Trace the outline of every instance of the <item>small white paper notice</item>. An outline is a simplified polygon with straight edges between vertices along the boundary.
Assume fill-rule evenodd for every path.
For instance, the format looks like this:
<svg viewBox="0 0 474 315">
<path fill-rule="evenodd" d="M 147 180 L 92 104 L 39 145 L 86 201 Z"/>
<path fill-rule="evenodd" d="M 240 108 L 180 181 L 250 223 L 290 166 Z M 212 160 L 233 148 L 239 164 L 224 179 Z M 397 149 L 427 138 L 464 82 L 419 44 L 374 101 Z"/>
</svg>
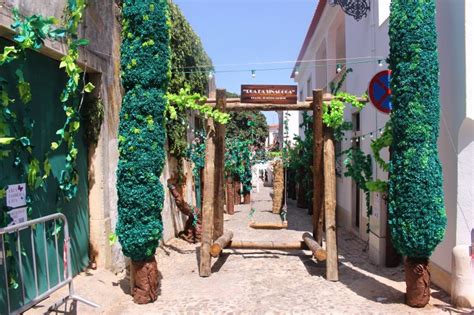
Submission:
<svg viewBox="0 0 474 315">
<path fill-rule="evenodd" d="M 20 208 L 9 211 L 8 213 L 10 216 L 12 220 L 12 222 L 8 225 L 10 226 L 15 225 L 26 222 L 27 220 L 27 208 L 25 207 L 21 208 Z"/>
<path fill-rule="evenodd" d="M 14 208 L 21 207 L 26 205 L 26 184 L 24 183 L 20 183 L 22 184 L 9 185 L 6 194 L 7 203 L 7 207 Z"/>
</svg>

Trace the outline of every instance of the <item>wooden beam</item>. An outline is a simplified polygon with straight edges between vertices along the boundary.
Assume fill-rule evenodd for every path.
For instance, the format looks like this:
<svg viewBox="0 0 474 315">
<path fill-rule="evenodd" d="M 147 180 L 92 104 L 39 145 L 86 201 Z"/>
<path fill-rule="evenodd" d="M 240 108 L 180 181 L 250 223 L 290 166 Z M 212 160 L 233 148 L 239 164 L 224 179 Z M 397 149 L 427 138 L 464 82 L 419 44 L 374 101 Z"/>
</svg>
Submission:
<svg viewBox="0 0 474 315">
<path fill-rule="evenodd" d="M 284 222 L 274 222 L 276 223 L 271 222 L 259 223 L 253 222 L 249 224 L 250 227 L 254 229 L 267 229 L 271 230 L 286 229 L 288 228 L 288 222 L 286 221 Z"/>
<path fill-rule="evenodd" d="M 313 104 L 313 180 L 313 200 L 312 198 L 313 206 L 313 234 L 314 238 L 318 244 L 322 245 L 324 214 L 324 202 L 323 198 L 324 194 L 324 173 L 323 154 L 324 140 L 323 111 L 323 90 L 313 90 L 313 98 L 315 101 Z"/>
<path fill-rule="evenodd" d="M 210 252 L 211 256 L 215 258 L 219 256 L 224 248 L 226 248 L 231 241 L 233 237 L 233 232 L 231 231 L 225 231 L 222 236 L 219 237 L 214 243 L 211 247 Z"/>
<path fill-rule="evenodd" d="M 327 259 L 326 268 L 327 280 L 332 281 L 338 281 L 338 256 L 337 247 L 336 214 L 336 195 L 335 152 L 334 143 L 332 137 L 332 130 L 327 129 L 325 132 L 324 143 L 324 204 L 326 224 L 326 237 Z"/>
<path fill-rule="evenodd" d="M 308 248 L 304 241 L 298 242 L 281 242 L 265 241 L 261 242 L 253 241 L 232 241 L 228 244 L 227 248 L 236 249 L 251 249 L 260 250 L 258 249 L 267 250 L 307 250 Z"/>
<path fill-rule="evenodd" d="M 313 253 L 314 258 L 319 261 L 326 261 L 327 256 L 326 252 L 327 251 L 322 248 L 320 244 L 317 243 L 310 233 L 304 233 L 302 237 L 304 242 L 307 246 Z"/>
<path fill-rule="evenodd" d="M 227 100 L 227 104 L 234 104 L 241 103 L 241 102 L 240 98 L 228 98 Z M 328 102 L 332 101 L 335 97 L 333 95 L 327 94 L 326 94 L 323 99 L 324 102 Z M 208 98 L 205 103 L 208 104 L 213 105 L 211 104 L 216 104 L 217 101 L 216 98 Z M 369 102 L 368 98 L 362 97 L 358 97 L 357 99 L 358 101 L 367 103 Z M 312 103 L 313 99 L 313 97 L 308 97 L 305 99 L 305 103 Z M 289 104 L 285 106 L 296 106 L 294 105 Z"/>
<path fill-rule="evenodd" d="M 202 236 L 200 253 L 199 275 L 202 277 L 209 277 L 211 274 L 211 261 L 210 248 L 212 243 L 214 224 L 215 177 L 216 137 L 214 123 L 212 119 L 207 119 L 206 124 L 206 132 L 208 136 L 206 140 L 205 165 L 203 175 L 203 182 L 205 183 L 203 191 L 202 220 Z"/>
<path fill-rule="evenodd" d="M 236 103 L 240 103 L 240 98 L 227 98 L 226 101 L 227 104 Z M 208 104 L 216 104 L 217 102 L 217 98 L 208 98 L 205 103 Z"/>
<path fill-rule="evenodd" d="M 225 136 L 226 128 L 224 124 L 215 123 L 216 136 L 215 137 L 216 142 L 215 165 L 215 180 L 214 185 L 215 189 L 214 200 L 214 223 L 213 240 L 216 240 L 224 234 L 224 222 L 225 186 L 224 174 L 225 142 Z M 226 89 L 217 89 L 216 94 L 217 102 L 216 109 L 225 112 L 226 110 Z"/>
</svg>

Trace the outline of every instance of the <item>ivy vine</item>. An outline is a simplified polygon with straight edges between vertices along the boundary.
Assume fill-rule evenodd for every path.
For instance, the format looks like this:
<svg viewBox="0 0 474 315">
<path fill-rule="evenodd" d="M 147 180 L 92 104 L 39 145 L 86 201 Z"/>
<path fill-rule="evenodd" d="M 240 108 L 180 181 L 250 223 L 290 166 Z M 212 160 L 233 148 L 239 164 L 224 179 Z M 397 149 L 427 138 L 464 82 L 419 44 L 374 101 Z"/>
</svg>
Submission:
<svg viewBox="0 0 474 315">
<path fill-rule="evenodd" d="M 61 211 L 60 204 L 71 200 L 77 194 L 78 174 L 76 168 L 76 161 L 78 150 L 74 142 L 80 127 L 80 109 L 85 93 L 90 93 L 94 87 L 91 83 L 85 83 L 85 77 L 81 80 L 82 71 L 77 64 L 79 47 L 87 45 L 88 41 L 84 39 L 79 39 L 77 33 L 86 5 L 84 0 L 68 0 L 66 8 L 66 17 L 63 24 L 56 17 L 44 17 L 40 15 L 22 16 L 17 9 L 13 9 L 13 20 L 12 29 L 16 32 L 13 38 L 14 44 L 5 47 L 0 55 L 0 67 L 19 61 L 15 73 L 17 80 L 16 85 L 20 102 L 24 105 L 15 110 L 11 107 L 18 102 L 8 95 L 8 83 L 4 78 L 0 78 L 0 160 L 6 159 L 12 156 L 14 165 L 22 174 L 26 169 L 26 182 L 31 193 L 40 188 L 46 189 L 45 184 L 46 179 L 50 176 L 52 167 L 49 160 L 50 154 L 64 144 L 67 148 L 66 164 L 59 181 L 58 211 Z M 30 84 L 26 79 L 23 72 L 28 50 L 37 51 L 43 47 L 45 39 L 65 41 L 68 47 L 68 52 L 62 59 L 59 67 L 65 69 L 68 79 L 60 99 L 66 115 L 66 120 L 62 128 L 57 131 L 58 140 L 54 141 L 42 159 L 33 154 L 33 144 L 31 139 L 35 122 L 29 115 L 30 109 L 28 105 L 33 98 Z M 14 240 L 6 236 L 5 241 L 6 259 L 13 260 L 12 248 Z M 17 270 L 10 270 L 8 277 L 9 286 L 14 289 L 18 288 Z M 0 224 L 5 227 L 9 220 L 4 212 Z M 0 188 L 0 202 L 6 197 L 6 188 Z M 32 214 L 31 199 L 27 198 L 28 217 Z M 52 234 L 57 233 L 61 227 L 57 224 L 53 229 Z M 82 94 L 82 100 L 77 99 L 78 94 Z M 26 255 L 23 249 L 21 255 Z M 11 260 L 10 265 L 16 265 Z M 21 122 L 18 117 L 23 117 Z"/>
</svg>

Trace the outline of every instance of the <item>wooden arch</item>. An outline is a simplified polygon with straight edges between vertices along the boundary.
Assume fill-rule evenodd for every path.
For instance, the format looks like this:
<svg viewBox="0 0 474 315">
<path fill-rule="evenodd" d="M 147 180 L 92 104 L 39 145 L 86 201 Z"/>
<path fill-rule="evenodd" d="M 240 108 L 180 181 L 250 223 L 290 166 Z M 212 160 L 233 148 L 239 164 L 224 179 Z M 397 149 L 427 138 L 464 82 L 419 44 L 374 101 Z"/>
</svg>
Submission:
<svg viewBox="0 0 474 315">
<path fill-rule="evenodd" d="M 336 192 L 335 151 L 332 130 L 323 126 L 323 102 L 329 102 L 335 97 L 329 94 L 323 95 L 323 90 L 313 90 L 313 97 L 297 104 L 249 104 L 241 103 L 239 99 L 226 99 L 226 89 L 217 89 L 216 99 L 208 99 L 207 103 L 224 112 L 253 110 L 264 111 L 272 111 L 295 110 L 313 111 L 313 127 L 314 155 L 312 168 L 313 172 L 313 237 L 307 233 L 303 235 L 303 240 L 298 244 L 267 242 L 250 242 L 232 241 L 232 232 L 224 232 L 224 202 L 225 198 L 224 179 L 225 126 L 208 119 L 205 126 L 207 134 L 204 173 L 203 180 L 205 184 L 203 194 L 202 219 L 202 238 L 200 252 L 199 273 L 200 277 L 209 277 L 211 273 L 211 248 L 214 255 L 219 254 L 223 248 L 270 249 L 284 249 L 288 250 L 301 249 L 311 249 L 315 257 L 322 260 L 326 259 L 326 279 L 332 281 L 338 281 L 338 262 L 336 228 Z M 325 226 L 326 252 L 322 249 L 323 227 Z"/>
</svg>

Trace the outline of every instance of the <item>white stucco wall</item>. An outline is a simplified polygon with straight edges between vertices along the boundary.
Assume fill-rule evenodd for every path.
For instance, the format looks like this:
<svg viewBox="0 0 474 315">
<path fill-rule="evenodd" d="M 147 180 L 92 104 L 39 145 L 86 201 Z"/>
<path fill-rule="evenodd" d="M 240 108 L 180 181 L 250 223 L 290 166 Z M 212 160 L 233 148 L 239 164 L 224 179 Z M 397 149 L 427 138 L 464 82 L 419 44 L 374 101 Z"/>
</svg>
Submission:
<svg viewBox="0 0 474 315">
<path fill-rule="evenodd" d="M 440 79 L 440 100 L 442 109 L 439 144 L 440 157 L 443 167 L 445 202 L 448 218 L 448 224 L 445 240 L 439 245 L 431 260 L 447 274 L 451 271 L 451 251 L 456 244 L 471 244 L 474 225 L 474 91 L 474 84 L 474 58 L 471 53 L 474 49 L 474 1 L 462 0 L 437 0 L 437 17 L 439 41 Z M 346 91 L 359 95 L 367 91 L 369 81 L 373 75 L 387 67 L 385 63 L 381 69 L 376 62 L 371 63 L 351 64 L 350 58 L 359 57 L 368 57 L 385 59 L 389 54 L 388 20 L 390 12 L 390 0 L 372 0 L 372 9 L 367 17 L 358 22 L 349 16 L 345 16 L 345 53 L 349 66 L 355 71 L 348 76 L 346 83 Z M 313 39 L 306 52 L 304 59 L 313 59 L 313 55 L 320 56 L 325 54 L 328 59 L 340 56 L 340 52 L 334 50 L 337 39 L 337 8 L 326 7 Z M 362 216 L 359 230 L 354 230 L 353 208 L 355 200 L 352 179 L 339 178 L 337 187 L 338 223 L 350 228 L 364 238 L 365 230 L 365 201 L 361 200 Z M 372 202 L 374 213 L 371 223 L 373 232 L 370 239 L 371 250 L 383 252 L 386 222 L 386 209 L 378 194 L 374 194 Z M 388 116 L 379 112 L 370 104 L 360 114 L 361 129 L 359 133 L 347 134 L 347 138 L 374 132 L 385 125 Z M 321 79 L 326 77 L 328 82 L 335 69 L 328 65 L 326 75 L 315 66 L 304 64 L 299 69 L 300 75 L 294 79 L 306 96 L 308 78 L 312 78 L 312 88 L 322 88 Z M 374 167 L 374 178 L 386 180 L 388 174 Z M 370 153 L 370 141 L 367 139 L 360 144 L 363 151 Z M 351 121 L 353 110 L 346 112 L 346 120 Z M 342 142 L 343 151 L 351 145 L 350 141 Z M 384 157 L 388 159 L 388 152 L 384 152 Z"/>
<path fill-rule="evenodd" d="M 466 100 L 465 117 L 458 133 L 458 193 L 456 241 L 456 245 L 468 245 L 474 243 L 474 159 L 474 88 L 474 58 L 472 53 L 474 50 L 474 18 L 471 13 L 474 12 L 474 1 L 466 1 L 464 13 L 465 19 L 464 23 L 465 29 L 465 41 L 464 50 L 466 82 L 465 81 L 466 93 Z"/>
<path fill-rule="evenodd" d="M 386 62 L 381 67 L 378 63 L 378 59 L 385 60 L 389 55 L 388 27 L 389 1 L 375 1 L 367 17 L 358 22 L 350 16 L 346 16 L 346 48 L 347 58 L 362 57 L 367 58 L 368 62 L 356 64 L 347 65 L 354 70 L 347 76 L 346 91 L 356 95 L 361 95 L 367 92 L 370 81 L 375 74 L 387 68 Z M 385 202 L 380 194 L 372 194 L 372 200 L 373 214 L 370 221 L 371 232 L 369 236 L 366 232 L 367 212 L 364 195 L 361 191 L 360 206 L 361 211 L 359 229 L 354 225 L 355 219 L 355 197 L 356 191 L 353 187 L 353 180 L 349 178 L 340 178 L 338 182 L 338 200 L 339 208 L 351 218 L 349 224 L 364 239 L 370 238 L 370 256 L 372 261 L 378 264 L 384 264 L 386 231 L 387 223 L 387 212 Z M 360 131 L 351 135 L 358 137 L 372 133 L 374 139 L 380 136 L 379 129 L 384 127 L 389 117 L 387 114 L 381 113 L 370 102 L 360 113 Z M 372 140 L 370 136 L 360 140 L 360 147 L 367 155 L 372 153 L 370 146 Z M 387 174 L 377 167 L 373 159 L 373 179 L 387 180 Z M 356 110 L 346 110 L 345 117 L 348 122 L 352 120 L 352 115 Z M 343 141 L 343 150 L 351 146 L 350 141 Z M 382 155 L 387 161 L 388 151 L 384 150 Z"/>
</svg>

